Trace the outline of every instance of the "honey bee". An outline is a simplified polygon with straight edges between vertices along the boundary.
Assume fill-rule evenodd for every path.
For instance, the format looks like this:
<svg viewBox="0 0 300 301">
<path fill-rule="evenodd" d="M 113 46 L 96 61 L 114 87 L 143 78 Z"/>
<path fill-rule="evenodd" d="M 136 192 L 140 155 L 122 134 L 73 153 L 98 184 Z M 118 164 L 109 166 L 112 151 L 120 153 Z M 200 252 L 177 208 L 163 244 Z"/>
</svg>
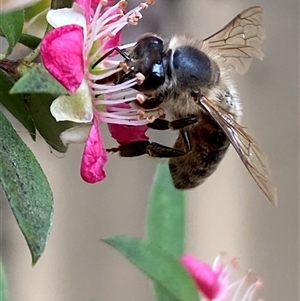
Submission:
<svg viewBox="0 0 300 301">
<path fill-rule="evenodd" d="M 263 53 L 260 48 L 261 44 L 265 38 L 265 32 L 261 22 L 262 7 L 254 6 L 245 10 L 238 15 L 222 29 L 204 40 L 198 40 L 193 37 L 185 35 L 176 35 L 168 40 L 163 39 L 153 34 L 146 34 L 140 38 L 128 56 L 123 53 L 128 69 L 122 76 L 121 82 L 131 78 L 140 72 L 146 77 L 142 85 L 137 85 L 136 89 L 143 92 L 147 97 L 141 106 L 146 109 L 160 107 L 171 116 L 172 122 L 160 117 L 148 125 L 149 128 L 160 130 L 174 129 L 180 132 L 173 148 L 153 142 L 145 141 L 135 141 L 107 151 L 118 152 L 121 156 L 130 157 L 146 154 L 152 157 L 169 158 L 169 167 L 175 187 L 179 189 L 186 189 L 198 186 L 215 171 L 219 163 L 224 156 L 230 144 L 234 147 L 248 171 L 270 201 L 275 204 L 277 200 L 277 191 L 273 183 L 267 158 L 256 142 L 239 123 L 242 112 L 242 107 L 239 95 L 231 76 L 232 69 L 243 75 L 249 68 L 253 58 L 263 59 Z"/>
</svg>

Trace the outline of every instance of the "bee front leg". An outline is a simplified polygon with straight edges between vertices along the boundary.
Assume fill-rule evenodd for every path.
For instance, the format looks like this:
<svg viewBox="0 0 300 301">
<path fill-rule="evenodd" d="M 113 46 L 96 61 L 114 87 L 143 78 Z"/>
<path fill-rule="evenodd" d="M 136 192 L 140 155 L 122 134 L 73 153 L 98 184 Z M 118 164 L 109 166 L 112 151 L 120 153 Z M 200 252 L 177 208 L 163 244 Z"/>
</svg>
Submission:
<svg viewBox="0 0 300 301">
<path fill-rule="evenodd" d="M 122 145 L 116 148 L 107 149 L 108 152 L 119 152 L 120 157 L 134 157 L 143 155 L 147 154 L 151 157 L 163 158 L 167 158 L 178 157 L 183 155 L 187 152 L 181 150 L 175 149 L 158 143 L 146 141 L 147 140 L 143 140 L 139 141 L 136 141 Z"/>
</svg>

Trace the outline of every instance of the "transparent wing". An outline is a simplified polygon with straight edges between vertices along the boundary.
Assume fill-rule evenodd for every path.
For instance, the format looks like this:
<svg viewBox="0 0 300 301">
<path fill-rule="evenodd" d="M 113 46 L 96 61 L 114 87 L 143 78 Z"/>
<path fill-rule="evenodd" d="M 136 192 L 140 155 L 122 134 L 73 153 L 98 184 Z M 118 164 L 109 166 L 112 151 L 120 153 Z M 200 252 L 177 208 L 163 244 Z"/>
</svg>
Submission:
<svg viewBox="0 0 300 301">
<path fill-rule="evenodd" d="M 213 48 L 213 49 L 217 50 L 218 54 L 223 58 L 226 63 L 235 69 L 238 73 L 243 74 L 247 72 L 249 68 L 253 58 L 263 59 L 264 55 L 260 48 L 261 44 L 265 38 L 265 31 L 262 25 L 262 8 L 258 6 L 254 6 L 243 11 L 230 22 L 222 29 L 213 35 L 207 38 L 203 42 L 203 47 Z"/>
<path fill-rule="evenodd" d="M 234 120 L 232 115 L 225 110 L 218 101 L 216 101 L 202 97 L 200 102 L 205 109 L 214 119 L 222 129 L 235 149 L 251 175 L 258 185 L 273 204 L 277 204 L 277 189 L 273 183 L 267 156 L 260 148 L 255 140 L 250 135 L 245 132 L 245 128 L 240 125 Z"/>
</svg>

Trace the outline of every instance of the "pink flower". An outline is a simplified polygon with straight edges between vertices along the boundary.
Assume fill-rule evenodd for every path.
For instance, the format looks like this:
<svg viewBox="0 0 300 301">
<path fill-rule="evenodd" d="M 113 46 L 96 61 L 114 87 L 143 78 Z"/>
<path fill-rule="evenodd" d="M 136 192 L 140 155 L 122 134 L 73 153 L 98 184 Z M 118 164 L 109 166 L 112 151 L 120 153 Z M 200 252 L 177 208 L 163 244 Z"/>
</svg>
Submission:
<svg viewBox="0 0 300 301">
<path fill-rule="evenodd" d="M 102 166 L 108 161 L 106 150 L 103 147 L 102 140 L 99 129 L 97 118 L 94 118 L 94 122 L 90 130 L 89 134 L 89 138 L 85 145 L 84 155 L 82 158 L 81 171 L 81 175 L 84 180 L 88 182 L 93 183 L 100 181 L 106 177 L 105 173 Z"/>
<path fill-rule="evenodd" d="M 232 280 L 234 272 L 239 267 L 239 261 L 235 258 L 228 262 L 225 260 L 224 255 L 218 256 L 212 266 L 195 258 L 194 256 L 187 254 L 181 257 L 181 262 L 193 279 L 201 294 L 210 301 L 250 301 L 254 300 L 254 296 L 258 288 L 262 286 L 261 280 L 256 277 L 253 272 L 249 271 L 243 278 L 236 281 Z"/>
<path fill-rule="evenodd" d="M 81 166 L 81 174 L 83 179 L 91 183 L 102 180 L 105 176 L 103 168 L 107 160 L 106 152 L 102 142 L 101 134 L 98 127 L 101 122 L 107 122 L 114 138 L 120 142 L 149 139 L 145 135 L 146 125 L 150 120 L 136 108 L 132 107 L 127 103 L 136 99 L 137 92 L 131 88 L 138 83 L 137 77 L 120 84 L 103 84 L 106 78 L 121 70 L 118 66 L 120 61 L 107 58 L 92 69 L 93 64 L 106 53 L 108 49 L 118 46 L 121 29 L 128 24 L 135 25 L 142 16 L 140 10 L 147 8 L 148 4 L 144 3 L 124 14 L 124 9 L 127 3 L 123 0 L 112 6 L 104 7 L 107 3 L 111 4 L 112 0 L 76 0 L 71 8 L 66 8 L 55 10 L 50 10 L 47 15 L 47 20 L 55 28 L 43 38 L 41 45 L 41 56 L 42 62 L 47 69 L 64 87 L 70 91 L 72 95 L 62 95 L 55 99 L 50 108 L 52 114 L 57 121 L 69 120 L 78 123 L 93 123 L 87 138 L 83 139 L 87 131 L 84 126 L 68 130 L 60 135 L 64 143 L 86 141 Z M 114 52 L 112 56 L 117 56 Z"/>
</svg>

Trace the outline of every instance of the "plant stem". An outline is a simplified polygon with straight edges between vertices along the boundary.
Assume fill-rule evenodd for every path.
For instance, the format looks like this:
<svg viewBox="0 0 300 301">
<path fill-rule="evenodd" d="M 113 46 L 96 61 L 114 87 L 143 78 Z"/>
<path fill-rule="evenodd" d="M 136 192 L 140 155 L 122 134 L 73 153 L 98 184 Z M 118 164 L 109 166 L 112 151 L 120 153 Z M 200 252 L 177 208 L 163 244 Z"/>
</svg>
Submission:
<svg viewBox="0 0 300 301">
<path fill-rule="evenodd" d="M 27 65 L 31 63 L 39 54 L 40 50 L 40 47 L 39 44 L 37 48 L 36 48 L 31 52 L 20 60 L 20 64 L 21 63 L 25 65 Z"/>
</svg>

